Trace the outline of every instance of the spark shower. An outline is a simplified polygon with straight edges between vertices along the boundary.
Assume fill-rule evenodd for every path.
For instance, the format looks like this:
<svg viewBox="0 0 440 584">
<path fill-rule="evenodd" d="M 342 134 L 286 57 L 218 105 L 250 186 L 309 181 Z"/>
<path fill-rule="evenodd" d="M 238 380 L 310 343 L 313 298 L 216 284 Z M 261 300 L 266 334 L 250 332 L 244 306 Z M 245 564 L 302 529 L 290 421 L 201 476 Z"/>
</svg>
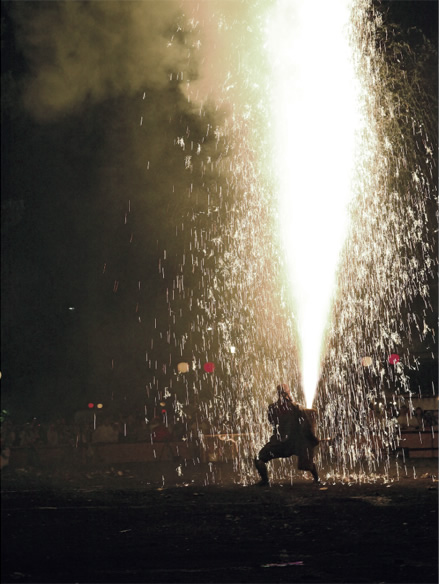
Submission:
<svg viewBox="0 0 440 584">
<path fill-rule="evenodd" d="M 146 391 L 161 400 L 174 395 L 174 410 L 184 418 L 187 411 L 199 412 L 199 438 L 203 443 L 203 421 L 215 432 L 239 433 L 237 465 L 243 481 L 250 475 L 249 460 L 267 437 L 266 409 L 278 381 L 289 382 L 298 401 L 317 406 L 319 434 L 335 438 L 325 455 L 338 472 L 372 473 L 391 464 L 384 452 L 396 439 L 396 429 L 386 404 L 412 398 L 405 368 L 418 366 L 411 353 L 412 339 L 433 336 L 424 319 L 431 308 L 428 291 L 436 263 L 434 239 L 427 215 L 437 197 L 431 115 L 422 90 L 413 83 L 404 48 L 395 31 L 388 30 L 371 0 L 323 2 L 276 1 L 187 3 L 178 30 L 185 32 L 189 71 L 174 72 L 199 122 L 175 138 L 174 147 L 182 152 L 182 199 L 191 203 L 175 231 L 180 240 L 173 265 L 167 249 L 159 263 L 159 272 L 171 274 L 166 293 L 168 320 L 157 333 L 167 341 L 168 361 L 162 366 L 165 376 L 155 373 Z M 414 301 L 421 298 L 426 308 L 421 315 L 412 310 Z M 390 366 L 386 357 L 395 351 L 402 355 L 401 361 Z M 191 362 L 190 372 L 182 373 L 176 369 L 179 361 Z M 152 341 L 146 359 L 157 370 Z M 205 372 L 203 362 L 215 363 L 215 371 Z M 372 405 L 383 408 L 372 419 Z M 368 355 L 368 368 L 361 362 Z M 281 463 L 279 473 L 288 472 Z"/>
</svg>

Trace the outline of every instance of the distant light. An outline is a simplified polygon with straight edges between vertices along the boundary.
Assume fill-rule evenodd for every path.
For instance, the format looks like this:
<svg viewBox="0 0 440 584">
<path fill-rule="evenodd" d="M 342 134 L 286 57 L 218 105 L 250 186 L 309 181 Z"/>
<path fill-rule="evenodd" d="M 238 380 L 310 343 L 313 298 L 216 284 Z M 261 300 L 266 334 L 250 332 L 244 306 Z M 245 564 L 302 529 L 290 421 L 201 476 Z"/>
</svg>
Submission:
<svg viewBox="0 0 440 584">
<path fill-rule="evenodd" d="M 367 367 L 371 365 L 372 365 L 372 358 L 368 356 L 367 356 L 362 359 L 362 366 Z"/>
<path fill-rule="evenodd" d="M 189 364 L 185 362 L 182 362 L 177 365 L 177 369 L 179 373 L 185 373 L 189 371 Z"/>
<path fill-rule="evenodd" d="M 399 362 L 400 360 L 400 359 L 399 355 L 395 354 L 391 354 L 388 359 L 388 362 L 393 365 Z"/>
<path fill-rule="evenodd" d="M 75 309 L 75 307 L 73 306 L 69 306 L 68 310 L 70 311 L 74 311 Z"/>
<path fill-rule="evenodd" d="M 102 403 L 98 403 L 97 406 L 98 409 L 102 409 L 103 408 L 103 404 Z"/>
<path fill-rule="evenodd" d="M 212 362 L 206 362 L 203 367 L 206 373 L 212 373 L 213 372 L 215 368 L 215 364 Z"/>
<path fill-rule="evenodd" d="M 212 331 L 214 329 L 212 328 L 214 327 L 211 326 L 207 327 L 208 332 L 209 331 Z"/>
<path fill-rule="evenodd" d="M 230 348 L 230 352 L 233 354 L 235 354 L 236 350 L 236 347 L 235 346 L 231 346 Z"/>
<path fill-rule="evenodd" d="M 92 402 L 88 403 L 88 408 L 90 409 L 94 408 L 94 403 L 90 403 Z"/>
</svg>

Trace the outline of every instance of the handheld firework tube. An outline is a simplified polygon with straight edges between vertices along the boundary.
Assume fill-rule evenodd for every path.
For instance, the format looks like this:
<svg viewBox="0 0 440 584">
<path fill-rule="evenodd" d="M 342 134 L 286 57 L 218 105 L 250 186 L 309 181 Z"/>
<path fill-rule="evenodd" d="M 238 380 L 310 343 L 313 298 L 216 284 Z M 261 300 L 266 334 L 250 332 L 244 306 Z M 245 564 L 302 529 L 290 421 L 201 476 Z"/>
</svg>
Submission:
<svg viewBox="0 0 440 584">
<path fill-rule="evenodd" d="M 316 436 L 317 419 L 318 413 L 316 409 L 310 408 L 304 408 L 304 410 L 310 423 L 313 432 Z"/>
</svg>

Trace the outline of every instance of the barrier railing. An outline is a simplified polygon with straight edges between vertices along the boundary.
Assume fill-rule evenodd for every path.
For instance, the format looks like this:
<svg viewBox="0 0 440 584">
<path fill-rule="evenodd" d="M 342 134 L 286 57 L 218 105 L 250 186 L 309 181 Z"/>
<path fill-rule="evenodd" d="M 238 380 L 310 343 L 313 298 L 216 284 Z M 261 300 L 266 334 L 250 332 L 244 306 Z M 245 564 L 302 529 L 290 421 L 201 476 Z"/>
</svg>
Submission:
<svg viewBox="0 0 440 584">
<path fill-rule="evenodd" d="M 198 441 L 194 442 L 178 441 L 180 442 L 91 443 L 76 447 L 68 445 L 55 446 L 19 447 L 11 447 L 9 458 L 9 466 L 17 468 L 32 465 L 50 466 L 50 465 L 92 462 L 99 463 L 128 463 L 164 461 L 175 462 L 190 460 L 197 462 L 227 462 L 238 459 L 240 450 L 239 445 L 241 434 L 217 434 L 215 435 L 205 435 Z M 438 431 L 429 430 L 419 431 L 402 430 L 398 442 L 398 450 L 404 450 L 405 454 L 411 458 L 438 458 Z"/>
<path fill-rule="evenodd" d="M 413 430 L 401 430 L 401 434 L 398 440 L 398 448 L 404 450 L 405 454 L 412 458 L 438 458 L 438 430 L 427 429 L 423 431 Z"/>
</svg>

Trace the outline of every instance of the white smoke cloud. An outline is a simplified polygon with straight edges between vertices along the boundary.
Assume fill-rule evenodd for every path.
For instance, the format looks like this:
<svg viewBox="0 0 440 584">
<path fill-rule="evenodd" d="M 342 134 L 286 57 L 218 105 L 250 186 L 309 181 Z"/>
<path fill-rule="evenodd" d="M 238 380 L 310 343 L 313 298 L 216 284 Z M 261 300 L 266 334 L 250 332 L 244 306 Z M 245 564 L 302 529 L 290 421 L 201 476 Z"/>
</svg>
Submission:
<svg viewBox="0 0 440 584">
<path fill-rule="evenodd" d="M 39 120 L 49 120 L 77 109 L 85 102 L 95 103 L 107 98 L 131 94 L 149 87 L 160 89 L 169 84 L 170 74 L 176 75 L 187 66 L 188 52 L 179 34 L 179 3 L 172 0 L 163 1 L 53 2 L 17 3 L 14 8 L 13 17 L 16 24 L 17 46 L 22 52 L 28 65 L 29 73 L 24 83 L 23 98 L 26 109 Z"/>
</svg>

